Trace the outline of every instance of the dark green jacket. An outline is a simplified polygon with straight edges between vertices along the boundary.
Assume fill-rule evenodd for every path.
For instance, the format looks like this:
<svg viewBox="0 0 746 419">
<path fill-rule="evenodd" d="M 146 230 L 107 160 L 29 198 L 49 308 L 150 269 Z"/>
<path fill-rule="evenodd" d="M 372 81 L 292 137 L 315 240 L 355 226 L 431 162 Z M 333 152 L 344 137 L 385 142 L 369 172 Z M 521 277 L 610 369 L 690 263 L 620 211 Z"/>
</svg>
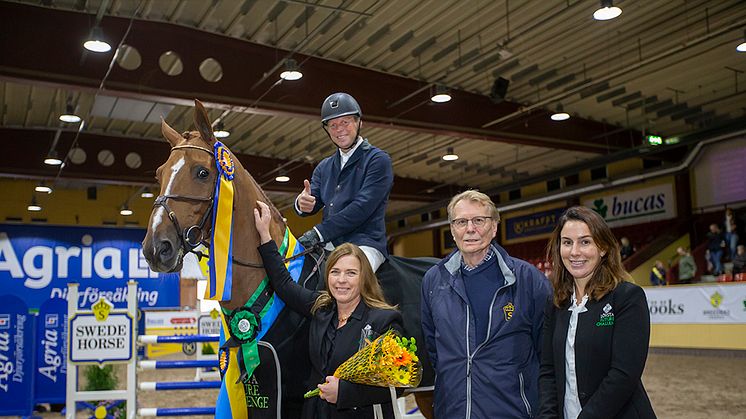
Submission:
<svg viewBox="0 0 746 419">
<path fill-rule="evenodd" d="M 690 255 L 683 255 L 679 260 L 679 280 L 686 280 L 691 279 L 695 276 L 697 268 L 694 258 Z"/>
</svg>

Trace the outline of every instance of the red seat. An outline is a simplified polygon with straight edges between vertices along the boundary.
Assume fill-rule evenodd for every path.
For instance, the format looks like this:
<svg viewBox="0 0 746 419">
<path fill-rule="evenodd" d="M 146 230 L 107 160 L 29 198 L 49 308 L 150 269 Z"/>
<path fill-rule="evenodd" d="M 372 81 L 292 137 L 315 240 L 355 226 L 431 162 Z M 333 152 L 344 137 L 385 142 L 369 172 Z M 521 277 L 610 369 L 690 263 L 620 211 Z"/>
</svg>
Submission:
<svg viewBox="0 0 746 419">
<path fill-rule="evenodd" d="M 739 273 L 734 275 L 734 281 L 746 281 L 746 273 Z"/>
<path fill-rule="evenodd" d="M 733 276 L 730 274 L 722 274 L 717 277 L 717 282 L 732 282 L 733 280 Z"/>
</svg>

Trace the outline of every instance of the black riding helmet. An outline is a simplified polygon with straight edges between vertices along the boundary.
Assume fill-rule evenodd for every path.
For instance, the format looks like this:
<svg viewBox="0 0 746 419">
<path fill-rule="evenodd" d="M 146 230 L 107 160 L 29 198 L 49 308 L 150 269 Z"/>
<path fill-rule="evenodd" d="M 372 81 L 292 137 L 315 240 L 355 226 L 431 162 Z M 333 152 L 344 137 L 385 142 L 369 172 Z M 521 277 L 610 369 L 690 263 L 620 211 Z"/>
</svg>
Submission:
<svg viewBox="0 0 746 419">
<path fill-rule="evenodd" d="M 341 93 L 333 93 L 324 100 L 321 110 L 321 120 L 323 125 L 327 124 L 329 120 L 348 115 L 355 115 L 359 118 L 362 118 L 362 111 L 357 101 L 349 94 L 339 92 Z"/>
<path fill-rule="evenodd" d="M 359 137 L 361 123 L 362 113 L 361 109 L 358 103 L 351 95 L 341 92 L 330 94 L 322 103 L 321 114 L 321 118 L 322 126 L 331 140 L 331 135 L 326 127 L 329 121 L 340 117 L 352 115 L 357 116 L 358 120 L 355 138 Z M 353 146 L 357 141 L 355 139 Z"/>
</svg>

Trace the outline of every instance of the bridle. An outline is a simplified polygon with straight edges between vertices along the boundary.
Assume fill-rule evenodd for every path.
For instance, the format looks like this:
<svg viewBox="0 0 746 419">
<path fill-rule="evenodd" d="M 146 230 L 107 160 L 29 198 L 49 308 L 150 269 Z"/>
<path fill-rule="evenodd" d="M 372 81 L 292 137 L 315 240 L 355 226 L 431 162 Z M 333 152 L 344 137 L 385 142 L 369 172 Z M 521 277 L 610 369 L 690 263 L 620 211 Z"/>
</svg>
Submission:
<svg viewBox="0 0 746 419">
<path fill-rule="evenodd" d="M 214 202 L 214 195 L 207 197 L 167 194 L 169 195 L 159 195 L 155 200 L 153 206 L 156 207 L 160 206 L 164 209 L 176 230 L 181 242 L 181 247 L 185 252 L 195 254 L 200 260 L 207 255 L 194 249 L 202 244 L 209 248 L 209 243 L 204 238 L 204 227 L 206 222 L 212 213 Z M 179 201 L 210 202 L 208 208 L 202 216 L 199 223 L 186 228 L 182 229 L 174 212 L 167 204 L 168 199 Z M 207 153 L 214 159 L 214 155 L 212 151 L 204 147 L 188 144 L 171 147 L 171 152 L 180 149 L 193 149 L 203 151 Z M 243 261 L 233 255 L 232 262 L 242 266 L 259 269 L 263 269 L 264 265 L 261 263 Z M 283 260 L 283 263 L 311 253 L 322 247 L 319 243 L 312 247 Z M 219 173 L 215 181 L 215 186 L 220 180 Z"/>
<path fill-rule="evenodd" d="M 193 250 L 198 246 L 206 243 L 204 239 L 204 227 L 207 220 L 211 215 L 214 202 L 214 195 L 207 197 L 168 194 L 158 196 L 155 200 L 153 206 L 156 207 L 160 206 L 164 209 L 175 228 L 180 239 L 182 249 L 187 253 L 192 252 L 200 258 L 204 256 L 201 252 Z M 186 228 L 182 229 L 174 212 L 168 205 L 167 200 L 169 199 L 180 201 L 209 202 L 208 208 L 202 216 L 199 223 Z M 214 158 L 213 152 L 206 148 L 194 145 L 186 144 L 172 147 L 171 152 L 178 149 L 194 149 L 204 151 Z M 216 177 L 216 183 L 220 178 Z"/>
</svg>

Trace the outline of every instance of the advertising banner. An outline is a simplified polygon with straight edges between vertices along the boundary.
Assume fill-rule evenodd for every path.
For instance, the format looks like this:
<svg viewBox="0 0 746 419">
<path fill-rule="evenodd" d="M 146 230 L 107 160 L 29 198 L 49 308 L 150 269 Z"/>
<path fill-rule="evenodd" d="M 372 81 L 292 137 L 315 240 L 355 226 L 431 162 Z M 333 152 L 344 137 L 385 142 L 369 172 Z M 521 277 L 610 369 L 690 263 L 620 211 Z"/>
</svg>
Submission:
<svg viewBox="0 0 746 419">
<path fill-rule="evenodd" d="M 556 225 L 559 218 L 565 210 L 565 206 L 519 216 L 512 216 L 509 214 L 504 215 L 504 242 L 509 243 L 513 241 L 522 241 L 539 239 L 547 236 L 552 232 Z"/>
<path fill-rule="evenodd" d="M 34 316 L 29 314 L 27 305 L 18 297 L 11 295 L 1 295 L 0 301 L 0 416 L 11 415 L 30 415 L 33 407 L 32 397 L 33 391 L 33 352 Z"/>
<path fill-rule="evenodd" d="M 170 310 L 162 311 L 148 310 L 144 312 L 144 334 L 149 335 L 167 336 L 178 335 L 193 335 L 198 333 L 198 323 L 199 313 L 196 311 L 180 311 Z M 159 343 L 155 344 L 148 344 L 144 355 L 148 358 L 154 358 L 172 355 L 183 351 L 184 345 L 176 343 Z"/>
<path fill-rule="evenodd" d="M 727 285 L 718 285 L 644 288 L 648 302 L 652 324 L 746 324 L 746 284 L 729 284 Z"/>
<path fill-rule="evenodd" d="M 203 335 L 219 335 L 221 328 L 221 323 L 222 321 L 217 310 L 213 310 L 210 314 L 200 315 L 198 321 L 198 334 Z"/>
<path fill-rule="evenodd" d="M 49 298 L 66 298 L 68 281 L 80 283 L 79 308 L 88 309 L 101 297 L 105 297 L 119 308 L 126 308 L 127 281 L 131 279 L 138 281 L 138 299 L 140 307 L 179 307 L 179 285 L 178 274 L 159 274 L 150 270 L 143 256 L 140 244 L 145 235 L 145 229 L 129 229 L 37 226 L 0 224 L 0 285 L 3 291 L 21 297 L 30 308 L 36 309 Z"/>
<path fill-rule="evenodd" d="M 582 198 L 581 202 L 585 206 L 593 209 L 602 216 L 611 227 L 644 223 L 675 218 L 677 214 L 675 197 L 672 183 L 665 183 L 637 189 L 608 193 L 601 195 L 595 195 Z"/>
<path fill-rule="evenodd" d="M 78 312 L 69 319 L 70 338 L 69 343 L 69 361 L 76 364 L 85 363 L 125 362 L 132 359 L 134 342 L 133 337 L 133 320 L 128 310 L 113 310 L 113 304 L 102 296 L 99 301 L 93 305 L 91 312 Z"/>
<path fill-rule="evenodd" d="M 60 298 L 52 298 L 42 304 L 39 310 L 35 339 L 36 357 L 34 387 L 35 404 L 42 403 L 65 403 L 66 392 L 67 356 L 67 326 L 68 322 L 67 307 L 67 301 Z"/>
</svg>

